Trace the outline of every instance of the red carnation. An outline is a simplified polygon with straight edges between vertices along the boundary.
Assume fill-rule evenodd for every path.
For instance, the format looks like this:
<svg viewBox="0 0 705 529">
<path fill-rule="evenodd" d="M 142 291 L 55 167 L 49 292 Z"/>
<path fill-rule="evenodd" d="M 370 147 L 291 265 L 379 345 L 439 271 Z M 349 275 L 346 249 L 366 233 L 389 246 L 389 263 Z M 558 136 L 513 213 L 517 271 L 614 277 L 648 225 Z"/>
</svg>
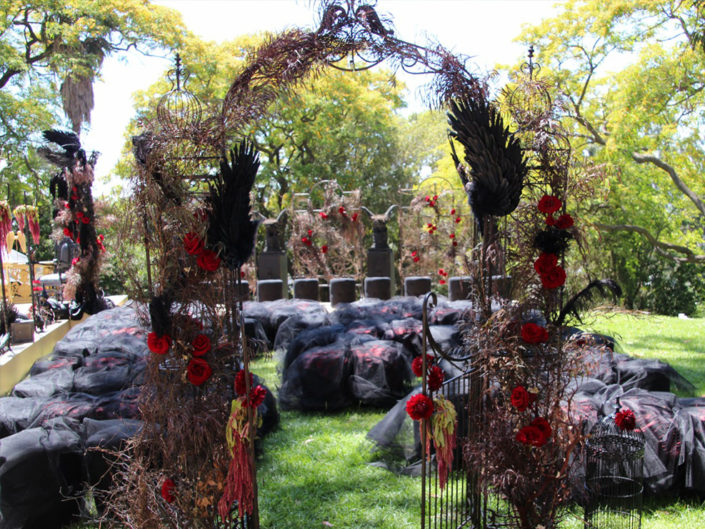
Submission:
<svg viewBox="0 0 705 529">
<path fill-rule="evenodd" d="M 535 344 L 546 342 L 548 340 L 549 336 L 547 329 L 539 325 L 529 322 L 522 325 L 521 332 L 521 336 L 524 341 L 528 343 Z"/>
<path fill-rule="evenodd" d="M 427 379 L 429 391 L 437 391 L 442 386 L 444 379 L 444 373 L 442 369 L 437 365 L 432 365 L 429 371 Z"/>
<path fill-rule="evenodd" d="M 625 408 L 617 413 L 615 417 L 615 423 L 621 430 L 625 430 L 630 431 L 634 429 L 636 425 L 635 415 L 633 411 Z"/>
<path fill-rule="evenodd" d="M 204 270 L 210 272 L 216 271 L 220 264 L 221 260 L 215 251 L 208 249 L 203 249 L 197 260 L 198 266 Z"/>
<path fill-rule="evenodd" d="M 572 217 L 568 214 L 564 214 L 559 216 L 554 225 L 559 229 L 564 230 L 569 228 L 574 225 L 574 221 Z"/>
<path fill-rule="evenodd" d="M 184 236 L 183 241 L 184 247 L 187 253 L 191 255 L 199 255 L 203 252 L 204 248 L 204 244 L 202 239 L 197 234 L 193 232 L 189 232 Z"/>
<path fill-rule="evenodd" d="M 552 434 L 552 429 L 550 425 L 546 419 L 542 417 L 536 417 L 529 425 L 539 430 L 542 437 L 541 442 L 538 446 L 543 446 L 548 440 Z"/>
<path fill-rule="evenodd" d="M 539 200 L 538 207 L 539 211 L 545 214 L 549 215 L 557 211 L 562 207 L 562 203 L 560 199 L 554 196 L 545 195 Z"/>
<path fill-rule="evenodd" d="M 168 503 L 172 503 L 175 499 L 173 492 L 175 488 L 175 484 L 173 480 L 168 478 L 163 481 L 161 488 L 161 495 L 164 500 Z"/>
<path fill-rule="evenodd" d="M 565 283 L 566 275 L 565 271 L 561 266 L 556 266 L 540 276 L 542 283 L 543 287 L 547 289 L 552 289 L 557 288 L 561 286 Z"/>
<path fill-rule="evenodd" d="M 557 266 L 558 261 L 558 257 L 554 254 L 548 253 L 542 253 L 534 263 L 534 268 L 539 275 L 545 274 Z"/>
<path fill-rule="evenodd" d="M 208 336 L 204 334 L 198 334 L 192 343 L 193 349 L 192 353 L 194 357 L 199 357 L 203 356 L 210 351 L 211 347 L 211 342 Z"/>
<path fill-rule="evenodd" d="M 187 368 L 187 378 L 194 386 L 200 386 L 209 379 L 212 374 L 212 370 L 207 361 L 201 358 L 192 358 L 189 362 Z"/>
<path fill-rule="evenodd" d="M 265 388 L 260 385 L 258 385 L 252 389 L 250 394 L 250 398 L 248 399 L 248 403 L 251 407 L 256 408 L 263 403 L 266 396 L 266 392 Z"/>
<path fill-rule="evenodd" d="M 511 397 L 511 403 L 520 413 L 526 410 L 530 404 L 530 396 L 526 389 L 522 386 L 517 386 L 512 390 Z"/>
<path fill-rule="evenodd" d="M 236 394 L 239 396 L 246 395 L 245 370 L 240 370 L 237 374 L 235 378 L 234 386 Z M 249 384 L 251 389 L 253 387 L 254 379 L 252 373 L 249 373 Z"/>
<path fill-rule="evenodd" d="M 432 399 L 420 393 L 413 396 L 407 401 L 406 410 L 409 416 L 414 420 L 429 419 L 434 411 L 434 407 Z"/>
<path fill-rule="evenodd" d="M 154 332 L 150 332 L 147 337 L 147 344 L 150 351 L 156 354 L 162 355 L 167 353 L 171 344 L 171 337 L 167 334 L 159 336 Z"/>
</svg>

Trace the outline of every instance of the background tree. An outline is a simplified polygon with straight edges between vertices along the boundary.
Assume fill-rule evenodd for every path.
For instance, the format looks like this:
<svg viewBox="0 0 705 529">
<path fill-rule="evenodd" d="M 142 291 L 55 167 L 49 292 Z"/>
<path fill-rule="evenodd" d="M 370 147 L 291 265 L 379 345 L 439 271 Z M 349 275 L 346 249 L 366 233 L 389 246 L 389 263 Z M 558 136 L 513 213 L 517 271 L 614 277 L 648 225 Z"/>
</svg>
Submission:
<svg viewBox="0 0 705 529">
<path fill-rule="evenodd" d="M 703 12 L 690 0 L 617 1 L 606 3 L 596 0 L 570 0 L 562 4 L 560 14 L 524 31 L 518 40 L 537 47 L 542 77 L 555 87 L 557 97 L 564 98 L 564 125 L 571 132 L 574 152 L 583 159 L 577 161 L 576 171 L 594 171 L 597 167 L 602 173 L 602 187 L 596 194 L 597 199 L 578 205 L 584 217 L 599 229 L 601 240 L 594 246 L 601 249 L 593 266 L 609 266 L 626 289 L 628 306 L 640 305 L 664 267 L 677 268 L 689 262 L 695 271 L 705 263 L 705 189 L 702 126 L 705 115 L 705 55 L 696 37 L 703 24 Z"/>
<path fill-rule="evenodd" d="M 134 48 L 144 52 L 159 47 L 173 48 L 184 38 L 185 30 L 179 15 L 174 11 L 137 0 L 108 0 L 97 2 L 82 0 L 39 0 L 23 1 L 7 0 L 0 6 L 0 185 L 12 204 L 22 203 L 24 191 L 42 201 L 48 194 L 48 177 L 55 169 L 47 170 L 34 151 L 41 140 L 38 132 L 55 126 L 68 127 L 79 133 L 83 124 L 88 122 L 93 104 L 92 84 L 100 69 L 104 56 Z"/>
</svg>

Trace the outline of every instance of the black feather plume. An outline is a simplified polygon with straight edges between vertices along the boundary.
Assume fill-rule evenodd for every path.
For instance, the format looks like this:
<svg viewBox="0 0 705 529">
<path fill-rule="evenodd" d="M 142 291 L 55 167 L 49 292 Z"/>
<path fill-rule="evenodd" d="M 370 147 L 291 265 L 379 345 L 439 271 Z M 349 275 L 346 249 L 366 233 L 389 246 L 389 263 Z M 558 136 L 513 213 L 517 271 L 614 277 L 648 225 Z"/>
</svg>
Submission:
<svg viewBox="0 0 705 529">
<path fill-rule="evenodd" d="M 63 151 L 56 151 L 47 147 L 41 147 L 37 150 L 43 158 L 49 162 L 60 167 L 70 167 L 78 160 L 85 165 L 86 161 L 85 151 L 81 147 L 79 138 L 75 133 L 53 129 L 43 131 L 44 138 L 49 142 L 59 146 Z"/>
<path fill-rule="evenodd" d="M 560 326 L 568 316 L 572 314 L 578 321 L 582 322 L 580 315 L 581 312 L 589 308 L 589 304 L 593 301 L 596 294 L 605 297 L 611 294 L 616 301 L 622 295 L 622 291 L 618 284 L 613 280 L 609 279 L 593 280 L 583 289 L 568 300 L 562 308 L 560 312 L 556 323 Z"/>
<path fill-rule="evenodd" d="M 207 241 L 209 247 L 218 252 L 225 266 L 234 270 L 243 265 L 251 256 L 254 246 L 258 223 L 250 218 L 250 194 L 259 166 L 259 156 L 250 142 L 244 140 L 230 151 L 230 161 L 225 154 L 220 163 L 220 172 L 211 185 L 209 198 L 210 208 Z"/>
<path fill-rule="evenodd" d="M 503 216 L 510 214 L 518 206 L 527 169 L 519 140 L 505 127 L 499 112 L 485 99 L 469 99 L 451 102 L 451 109 L 447 116 L 451 129 L 450 135 L 463 145 L 465 152 L 465 160 L 470 169 L 471 182 L 464 181 L 469 203 L 481 230 L 483 226 L 483 218 L 488 215 Z"/>
<path fill-rule="evenodd" d="M 534 247 L 545 253 L 550 253 L 556 255 L 558 255 L 566 250 L 568 243 L 572 236 L 568 231 L 551 227 L 551 228 L 538 232 L 534 239 Z"/>
<path fill-rule="evenodd" d="M 170 334 L 171 323 L 170 312 L 172 301 L 170 292 L 166 292 L 161 295 L 153 297 L 149 304 L 150 320 L 151 318 L 152 330 L 159 336 L 161 336 Z"/>
</svg>

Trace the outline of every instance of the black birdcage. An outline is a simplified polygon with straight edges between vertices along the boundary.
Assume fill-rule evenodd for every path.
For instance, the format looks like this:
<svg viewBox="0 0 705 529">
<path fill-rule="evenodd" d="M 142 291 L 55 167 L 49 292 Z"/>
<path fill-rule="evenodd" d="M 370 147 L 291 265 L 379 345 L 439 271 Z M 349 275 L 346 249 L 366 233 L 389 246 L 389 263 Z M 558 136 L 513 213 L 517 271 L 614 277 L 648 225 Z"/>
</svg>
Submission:
<svg viewBox="0 0 705 529">
<path fill-rule="evenodd" d="M 636 426 L 636 418 L 631 410 L 622 408 L 618 399 L 616 411 L 596 424 L 591 431 L 586 446 L 586 467 L 585 472 L 587 499 L 585 507 L 585 529 L 639 529 L 641 525 L 643 490 L 643 467 L 645 440 L 643 434 Z"/>
</svg>

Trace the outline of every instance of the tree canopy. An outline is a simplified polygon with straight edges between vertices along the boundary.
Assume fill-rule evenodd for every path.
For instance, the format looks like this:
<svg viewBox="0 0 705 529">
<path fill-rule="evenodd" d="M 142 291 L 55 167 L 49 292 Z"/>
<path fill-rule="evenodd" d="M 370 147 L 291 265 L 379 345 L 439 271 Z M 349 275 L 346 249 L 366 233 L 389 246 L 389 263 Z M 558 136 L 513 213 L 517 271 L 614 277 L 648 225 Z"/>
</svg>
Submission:
<svg viewBox="0 0 705 529">
<path fill-rule="evenodd" d="M 172 10 L 149 4 L 140 0 L 103 0 L 99 2 L 88 0 L 37 0 L 27 1 L 7 0 L 0 7 L 0 158 L 0 184 L 7 185 L 12 195 L 22 190 L 40 192 L 40 162 L 34 151 L 37 132 L 54 126 L 69 127 L 80 133 L 82 124 L 88 122 L 93 104 L 92 85 L 105 56 L 132 48 L 144 51 L 158 47 L 173 48 L 185 37 L 185 30 L 179 14 Z"/>
</svg>

